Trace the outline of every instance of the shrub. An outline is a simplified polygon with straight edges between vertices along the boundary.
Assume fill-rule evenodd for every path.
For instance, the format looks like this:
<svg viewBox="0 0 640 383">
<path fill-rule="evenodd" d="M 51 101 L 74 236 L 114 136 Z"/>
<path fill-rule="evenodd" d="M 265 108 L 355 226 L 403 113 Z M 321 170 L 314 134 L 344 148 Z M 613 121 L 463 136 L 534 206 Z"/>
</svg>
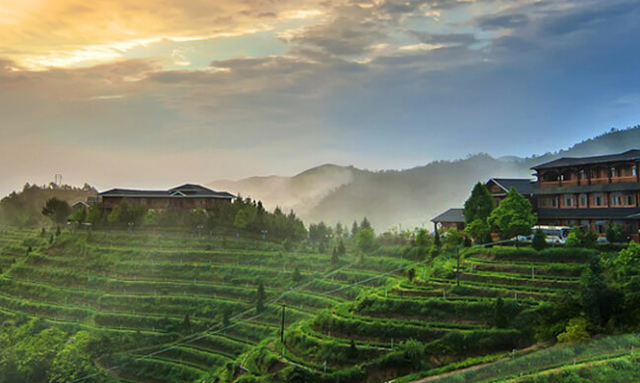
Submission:
<svg viewBox="0 0 640 383">
<path fill-rule="evenodd" d="M 564 245 L 567 247 L 578 247 L 582 244 L 581 243 L 580 239 L 576 233 L 572 231 L 567 237 Z"/>
<path fill-rule="evenodd" d="M 547 247 L 546 238 L 546 234 L 541 230 L 536 230 L 532 241 L 532 246 L 535 250 L 540 251 L 546 248 Z"/>
<path fill-rule="evenodd" d="M 564 333 L 559 334 L 557 338 L 559 343 L 565 343 L 582 341 L 591 338 L 587 331 L 588 321 L 584 318 L 578 317 L 576 318 L 572 318 L 569 322 Z"/>
</svg>

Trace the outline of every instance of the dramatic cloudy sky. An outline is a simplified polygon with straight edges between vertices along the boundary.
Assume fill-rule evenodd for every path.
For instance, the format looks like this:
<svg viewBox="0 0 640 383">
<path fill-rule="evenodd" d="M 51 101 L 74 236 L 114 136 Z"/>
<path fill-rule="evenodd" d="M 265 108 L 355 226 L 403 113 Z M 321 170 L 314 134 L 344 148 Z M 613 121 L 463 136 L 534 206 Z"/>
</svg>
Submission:
<svg viewBox="0 0 640 383">
<path fill-rule="evenodd" d="M 412 167 L 437 159 L 456 158 L 477 152 L 524 155 L 556 150 L 611 128 L 640 123 L 640 2 L 635 0 L 201 0 L 0 0 L 0 194 L 19 187 L 26 181 L 42 183 L 61 172 L 69 183 L 89 182 L 103 188 L 114 186 L 166 187 L 185 181 L 197 182 L 262 174 L 290 174 L 321 163 L 351 164 L 372 169 Z"/>
</svg>

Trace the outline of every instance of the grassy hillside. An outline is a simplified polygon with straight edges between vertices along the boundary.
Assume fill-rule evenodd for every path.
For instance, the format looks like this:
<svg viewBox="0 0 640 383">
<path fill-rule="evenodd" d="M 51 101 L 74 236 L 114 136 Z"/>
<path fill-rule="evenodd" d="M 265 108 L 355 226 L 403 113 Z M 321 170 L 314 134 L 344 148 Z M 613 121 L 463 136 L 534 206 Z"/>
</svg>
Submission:
<svg viewBox="0 0 640 383">
<path fill-rule="evenodd" d="M 482 364 L 483 378 L 513 380 L 508 368 L 484 370 L 492 366 L 501 366 L 514 349 L 525 349 L 535 344 L 532 326 L 551 304 L 578 292 L 586 260 L 597 251 L 577 249 L 550 249 L 540 252 L 510 248 L 487 249 L 473 248 L 463 252 L 457 286 L 455 256 L 445 248 L 440 255 L 410 259 L 404 249 L 392 246 L 364 256 L 349 253 L 333 265 L 330 255 L 305 251 L 285 251 L 279 243 L 170 234 L 106 232 L 64 232 L 58 236 L 17 229 L 0 230 L 0 322 L 0 345 L 12 351 L 0 354 L 0 382 L 13 354 L 24 360 L 35 344 L 45 342 L 54 353 L 42 364 L 53 381 L 50 374 L 93 382 L 260 382 L 383 382 L 403 377 L 402 381 L 415 381 Z M 594 346 L 592 351 L 582 350 L 575 368 L 593 362 L 604 371 L 617 363 L 630 363 L 627 355 L 603 346 Z M 555 374 L 557 365 L 540 356 L 528 373 L 538 382 L 536 374 Z M 70 345 L 88 349 L 74 356 L 84 368 L 68 372 Z M 264 311 L 256 311 L 259 284 L 265 286 Z M 279 338 L 282 304 L 286 305 L 284 342 Z M 30 366 L 17 363 L 16 369 L 23 372 Z M 553 325 L 560 329 L 567 323 L 561 321 Z M 629 337 L 625 346 L 638 341 Z"/>
<path fill-rule="evenodd" d="M 238 371 L 260 375 L 289 365 L 272 351 L 267 350 L 269 363 L 254 360 L 253 353 L 263 341 L 274 338 L 280 323 L 280 305 L 287 304 L 286 322 L 288 326 L 305 319 L 310 319 L 323 308 L 354 298 L 365 286 L 350 286 L 350 282 L 380 271 L 408 264 L 406 260 L 381 258 L 370 264 L 359 263 L 356 257 L 345 256 L 339 265 L 330 265 L 330 255 L 307 253 L 285 252 L 280 245 L 270 243 L 216 238 L 97 232 L 63 233 L 50 243 L 49 234 L 5 228 L 0 236 L 2 271 L 0 282 L 0 317 L 18 327 L 33 317 L 44 318 L 49 325 L 60 326 L 72 336 L 81 330 L 99 334 L 110 343 L 105 353 L 96 359 L 97 366 L 108 371 L 107 378 L 129 382 L 188 382 L 208 380 L 236 364 Z M 256 291 L 262 281 L 266 294 L 264 312 L 256 313 Z"/>
</svg>

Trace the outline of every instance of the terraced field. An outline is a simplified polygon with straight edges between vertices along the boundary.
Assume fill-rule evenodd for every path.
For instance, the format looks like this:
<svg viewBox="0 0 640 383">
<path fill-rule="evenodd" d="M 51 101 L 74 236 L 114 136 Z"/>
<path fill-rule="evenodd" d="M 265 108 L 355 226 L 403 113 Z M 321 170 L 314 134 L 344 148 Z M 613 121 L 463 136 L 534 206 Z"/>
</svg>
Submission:
<svg viewBox="0 0 640 383">
<path fill-rule="evenodd" d="M 433 265 L 428 262 L 413 266 L 416 277 L 410 281 L 405 275 L 395 275 L 384 280 L 384 284 L 376 288 L 370 288 L 368 294 L 359 296 L 356 300 L 342 303 L 325 310 L 313 319 L 305 320 L 289 328 L 283 345 L 278 342 L 276 348 L 284 348 L 288 359 L 304 366 L 324 377 L 323 381 L 385 382 L 413 372 L 414 379 L 441 371 L 503 357 L 513 350 L 529 346 L 533 343 L 513 325 L 512 321 L 523 321 L 542 303 L 576 293 L 585 264 L 579 259 L 551 263 L 546 257 L 523 258 L 516 256 L 494 260 L 488 251 L 475 249 L 462 258 L 459 286 L 455 278 L 455 263 L 449 262 L 453 266 L 447 276 L 428 276 Z M 409 346 L 416 340 L 424 352 L 419 361 L 412 360 Z M 497 310 L 505 316 L 507 323 L 496 323 Z"/>
<path fill-rule="evenodd" d="M 114 354 L 95 361 L 113 377 L 124 382 L 183 382 L 210 381 L 222 371 L 260 375 L 273 372 L 288 365 L 288 361 L 273 355 L 268 364 L 257 362 L 255 355 L 271 351 L 258 345 L 276 337 L 281 323 L 281 305 L 286 304 L 286 326 L 312 318 L 323 309 L 340 304 L 356 297 L 360 291 L 376 284 L 376 280 L 360 285 L 354 283 L 388 270 L 400 267 L 410 262 L 389 258 L 378 258 L 362 265 L 356 257 L 344 256 L 340 265 L 330 265 L 330 255 L 286 252 L 279 245 L 263 242 L 158 235 L 94 232 L 64 233 L 50 245 L 48 236 L 41 237 L 38 232 L 6 230 L 0 235 L 2 271 L 0 282 L 0 310 L 5 318 L 21 315 L 42 317 L 61 326 L 74 326 L 110 334 L 121 343 Z M 256 292 L 261 281 L 267 297 L 265 312 L 256 313 Z M 29 245 L 34 250 L 27 255 Z"/>
<path fill-rule="evenodd" d="M 346 255 L 338 265 L 331 265 L 331 255 L 285 251 L 281 245 L 267 242 L 146 233 L 94 232 L 63 233 L 52 243 L 37 231 L 2 230 L 1 235 L 0 320 L 18 316 L 42 317 L 55 324 L 107 334 L 113 343 L 113 352 L 94 361 L 112 379 L 123 382 L 167 383 L 180 382 L 274 382 L 286 380 L 293 370 L 302 371 L 318 382 L 384 382 L 406 376 L 402 381 L 417 380 L 457 369 L 502 359 L 515 349 L 530 347 L 534 341 L 518 327 L 545 303 L 577 292 L 586 257 L 552 258 L 542 255 L 519 255 L 517 251 L 496 257 L 494 252 L 475 247 L 464 253 L 456 282 L 455 260 L 451 254 L 419 262 L 392 257 Z M 265 311 L 256 311 L 257 290 L 261 282 L 265 291 Z M 280 339 L 282 305 L 286 305 L 285 335 Z"/>
</svg>

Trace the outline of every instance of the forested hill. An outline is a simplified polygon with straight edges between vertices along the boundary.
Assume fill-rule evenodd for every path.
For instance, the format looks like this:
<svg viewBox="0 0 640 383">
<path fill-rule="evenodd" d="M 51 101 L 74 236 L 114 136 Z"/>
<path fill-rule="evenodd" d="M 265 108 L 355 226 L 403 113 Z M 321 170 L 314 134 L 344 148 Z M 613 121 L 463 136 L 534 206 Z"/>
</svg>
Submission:
<svg viewBox="0 0 640 383">
<path fill-rule="evenodd" d="M 65 201 L 71 204 L 81 201 L 86 201 L 89 196 L 94 196 L 98 193 L 95 188 L 87 184 L 80 188 L 72 186 L 51 184 L 40 186 L 26 183 L 21 192 L 14 192 L 0 200 L 0 224 L 8 224 L 20 226 L 33 226 L 46 219 L 42 214 L 42 209 L 47 200 L 54 197 Z"/>
<path fill-rule="evenodd" d="M 474 155 L 463 160 L 451 161 L 439 161 L 407 170 L 397 171 L 370 172 L 350 167 L 326 165 L 311 169 L 293 177 L 256 177 L 238 181 L 219 181 L 211 183 L 212 187 L 231 191 L 262 200 L 269 209 L 279 205 L 285 209 L 293 208 L 307 223 L 322 220 L 331 223 L 339 222 L 349 223 L 354 219 L 367 216 L 379 231 L 398 224 L 409 226 L 428 224 L 431 218 L 448 207 L 461 206 L 473 184 L 494 177 L 531 177 L 530 166 L 564 156 L 584 156 L 614 153 L 640 147 L 640 125 L 626 130 L 611 130 L 601 135 L 581 142 L 567 149 L 524 158 L 508 157 L 496 159 L 486 154 Z"/>
</svg>

